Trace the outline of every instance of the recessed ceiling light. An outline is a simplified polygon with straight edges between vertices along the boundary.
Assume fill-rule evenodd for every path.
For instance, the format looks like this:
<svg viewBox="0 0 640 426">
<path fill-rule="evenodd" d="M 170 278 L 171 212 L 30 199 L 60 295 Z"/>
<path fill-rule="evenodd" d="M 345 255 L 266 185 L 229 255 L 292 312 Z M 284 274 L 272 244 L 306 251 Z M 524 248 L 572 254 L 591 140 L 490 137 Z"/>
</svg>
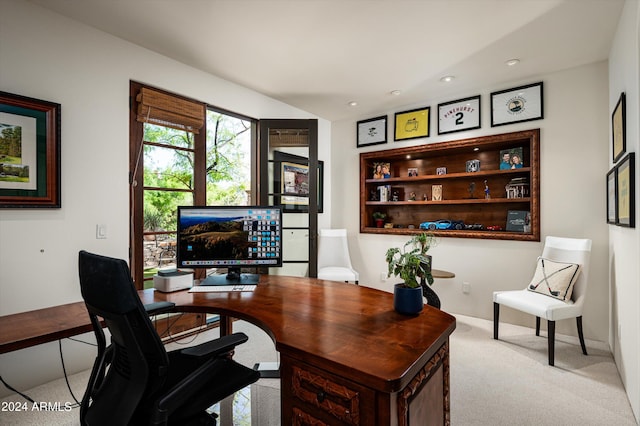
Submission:
<svg viewBox="0 0 640 426">
<path fill-rule="evenodd" d="M 481 149 L 479 147 L 475 147 L 473 150 L 473 151 L 477 152 Z"/>
<path fill-rule="evenodd" d="M 350 101 L 348 104 L 349 106 L 354 107 L 358 105 L 359 104 L 355 101 Z"/>
<path fill-rule="evenodd" d="M 520 60 L 516 58 L 508 60 L 505 63 L 506 65 L 512 67 L 510 66 L 514 66 L 518 64 L 519 64 Z"/>
<path fill-rule="evenodd" d="M 397 96 L 401 94 L 401 91 L 399 90 L 394 90 L 389 93 L 392 95 Z"/>
<path fill-rule="evenodd" d="M 446 83 L 451 82 L 454 78 L 455 80 L 455 76 L 449 75 L 447 76 L 445 76 L 440 79 L 441 82 L 445 82 Z"/>
</svg>

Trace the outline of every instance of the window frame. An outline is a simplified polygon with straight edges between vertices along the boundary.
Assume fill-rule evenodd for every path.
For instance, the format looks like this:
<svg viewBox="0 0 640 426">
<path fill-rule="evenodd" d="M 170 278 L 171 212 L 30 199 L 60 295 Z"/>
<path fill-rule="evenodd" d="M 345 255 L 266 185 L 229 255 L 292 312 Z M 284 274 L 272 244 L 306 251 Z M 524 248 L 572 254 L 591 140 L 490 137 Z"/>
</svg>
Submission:
<svg viewBox="0 0 640 426">
<path fill-rule="evenodd" d="M 144 123 L 137 121 L 137 108 L 138 104 L 136 97 L 142 88 L 148 88 L 190 101 L 195 102 L 199 101 L 134 81 L 130 81 L 130 100 L 129 187 L 130 191 L 129 210 L 130 219 L 129 240 L 129 263 L 133 281 L 138 290 L 144 289 L 144 248 L 143 244 L 144 230 L 144 190 L 164 190 L 164 188 L 144 188 L 144 155 L 143 151 L 144 141 Z M 257 119 L 205 104 L 206 108 L 204 124 L 198 133 L 193 134 L 194 139 L 193 152 L 194 157 L 193 186 L 192 192 L 194 205 L 206 205 L 206 173 L 207 135 L 206 112 L 211 111 L 251 122 L 251 199 L 256 200 L 258 184 L 257 163 Z M 205 271 L 197 271 L 203 274 Z"/>
</svg>

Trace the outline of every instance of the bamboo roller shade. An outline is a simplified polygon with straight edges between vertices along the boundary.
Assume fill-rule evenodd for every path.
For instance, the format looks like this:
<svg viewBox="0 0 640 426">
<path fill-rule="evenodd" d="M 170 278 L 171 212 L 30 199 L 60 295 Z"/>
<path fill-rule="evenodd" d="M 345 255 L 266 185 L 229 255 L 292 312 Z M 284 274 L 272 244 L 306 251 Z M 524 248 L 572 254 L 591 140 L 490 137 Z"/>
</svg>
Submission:
<svg viewBox="0 0 640 426">
<path fill-rule="evenodd" d="M 205 105 L 200 103 L 183 99 L 147 88 L 142 88 L 136 99 L 138 103 L 137 121 L 188 131 L 197 134 L 204 124 L 205 116 Z"/>
</svg>

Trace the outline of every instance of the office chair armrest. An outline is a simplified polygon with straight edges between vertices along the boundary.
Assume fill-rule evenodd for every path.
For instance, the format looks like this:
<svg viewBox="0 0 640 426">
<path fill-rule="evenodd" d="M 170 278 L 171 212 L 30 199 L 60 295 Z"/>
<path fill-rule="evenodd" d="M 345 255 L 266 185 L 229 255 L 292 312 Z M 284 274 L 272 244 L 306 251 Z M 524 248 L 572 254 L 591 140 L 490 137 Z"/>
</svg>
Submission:
<svg viewBox="0 0 640 426">
<path fill-rule="evenodd" d="M 221 337 L 220 338 L 181 350 L 181 354 L 198 357 L 216 355 L 227 353 L 240 344 L 245 343 L 248 339 L 247 335 L 241 332 Z"/>
<path fill-rule="evenodd" d="M 175 303 L 166 301 L 164 302 L 155 302 L 143 305 L 148 315 L 156 315 L 158 314 L 172 312 L 175 307 Z"/>
</svg>

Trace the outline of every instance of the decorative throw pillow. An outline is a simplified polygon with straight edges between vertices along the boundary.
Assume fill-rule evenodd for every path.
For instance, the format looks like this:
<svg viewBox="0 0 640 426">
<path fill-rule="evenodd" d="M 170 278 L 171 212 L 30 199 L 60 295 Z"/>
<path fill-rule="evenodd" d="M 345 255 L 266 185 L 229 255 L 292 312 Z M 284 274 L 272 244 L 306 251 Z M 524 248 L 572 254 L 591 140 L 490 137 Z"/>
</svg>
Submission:
<svg viewBox="0 0 640 426">
<path fill-rule="evenodd" d="M 573 287 L 579 275 L 581 269 L 579 264 L 557 262 L 547 259 L 539 257 L 537 263 L 536 271 L 532 280 L 528 287 L 528 290 L 547 295 L 563 301 L 569 301 L 571 298 Z"/>
</svg>

